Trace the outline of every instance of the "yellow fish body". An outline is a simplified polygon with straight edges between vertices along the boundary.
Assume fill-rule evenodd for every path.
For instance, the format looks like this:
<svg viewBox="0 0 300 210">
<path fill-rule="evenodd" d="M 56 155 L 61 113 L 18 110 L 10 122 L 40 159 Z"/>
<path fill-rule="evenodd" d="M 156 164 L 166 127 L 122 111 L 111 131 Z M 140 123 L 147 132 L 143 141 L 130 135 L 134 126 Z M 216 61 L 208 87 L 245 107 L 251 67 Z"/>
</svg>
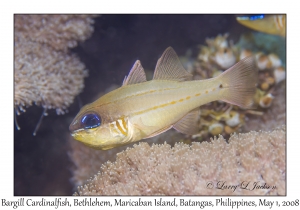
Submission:
<svg viewBox="0 0 300 210">
<path fill-rule="evenodd" d="M 257 72 L 254 57 L 249 57 L 244 59 L 217 77 L 205 80 L 197 80 L 189 81 L 193 77 L 183 67 L 173 49 L 169 47 L 165 51 L 160 59 L 159 59 L 154 73 L 153 80 L 147 81 L 143 68 L 140 61 L 136 61 L 129 74 L 124 80 L 122 87 L 108 93 L 92 103 L 84 106 L 77 115 L 70 126 L 71 135 L 77 140 L 93 148 L 105 150 L 155 136 L 172 128 L 174 128 L 182 133 L 191 134 L 198 132 L 197 122 L 199 115 L 199 106 L 217 100 L 222 100 L 248 109 L 253 104 L 253 98 L 257 77 Z"/>
<path fill-rule="evenodd" d="M 284 38 L 286 35 L 286 15 L 255 15 L 257 16 L 245 17 L 238 17 L 236 18 L 239 23 L 245 26 L 255 30 L 270 34 L 283 36 Z"/>
</svg>

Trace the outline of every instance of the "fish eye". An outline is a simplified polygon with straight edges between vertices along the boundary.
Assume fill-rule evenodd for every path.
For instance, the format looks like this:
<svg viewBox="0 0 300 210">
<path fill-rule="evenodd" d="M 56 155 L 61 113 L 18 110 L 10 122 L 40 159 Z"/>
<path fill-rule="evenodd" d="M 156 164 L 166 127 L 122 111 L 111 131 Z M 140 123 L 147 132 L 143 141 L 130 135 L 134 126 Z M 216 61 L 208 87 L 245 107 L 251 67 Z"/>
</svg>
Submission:
<svg viewBox="0 0 300 210">
<path fill-rule="evenodd" d="M 100 126 L 101 124 L 101 119 L 99 115 L 95 113 L 90 113 L 85 115 L 84 115 L 81 120 L 81 125 L 82 123 L 83 128 L 88 129 L 94 128 Z"/>
<path fill-rule="evenodd" d="M 238 16 L 238 19 L 243 20 L 248 20 L 252 21 L 260 19 L 264 19 L 265 17 L 265 15 L 263 14 L 255 14 L 257 15 L 252 15 Z"/>
<path fill-rule="evenodd" d="M 264 15 L 253 15 L 248 18 L 251 20 L 253 20 L 262 19 L 266 16 Z"/>
</svg>

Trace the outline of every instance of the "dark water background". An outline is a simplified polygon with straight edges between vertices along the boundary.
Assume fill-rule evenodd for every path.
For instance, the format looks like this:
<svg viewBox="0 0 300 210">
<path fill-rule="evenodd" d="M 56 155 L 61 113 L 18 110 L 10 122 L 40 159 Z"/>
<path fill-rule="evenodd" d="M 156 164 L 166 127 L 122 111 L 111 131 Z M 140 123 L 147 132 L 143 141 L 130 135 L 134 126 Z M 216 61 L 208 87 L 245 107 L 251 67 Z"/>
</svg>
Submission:
<svg viewBox="0 0 300 210">
<path fill-rule="evenodd" d="M 70 181 L 72 164 L 68 155 L 70 148 L 68 141 L 69 132 L 68 127 L 72 120 L 79 110 L 79 103 L 85 104 L 92 102 L 96 95 L 108 88 L 113 84 L 121 85 L 125 75 L 127 75 L 132 65 L 137 59 L 141 60 L 143 68 L 153 70 L 158 59 L 162 53 L 168 46 L 172 46 L 179 55 L 184 55 L 188 49 L 191 49 L 195 58 L 199 50 L 198 46 L 205 43 L 205 38 L 212 37 L 229 32 L 229 38 L 237 42 L 240 34 L 251 30 L 238 24 L 235 19 L 235 15 L 210 15 L 103 15 L 95 19 L 94 30 L 92 37 L 71 50 L 78 55 L 89 71 L 89 77 L 85 79 L 85 87 L 83 91 L 69 108 L 69 113 L 59 116 L 53 110 L 49 110 L 40 127 L 36 136 L 31 135 L 43 111 L 41 107 L 31 106 L 25 113 L 17 117 L 21 130 L 14 130 L 14 195 L 72 195 L 74 191 Z"/>
</svg>

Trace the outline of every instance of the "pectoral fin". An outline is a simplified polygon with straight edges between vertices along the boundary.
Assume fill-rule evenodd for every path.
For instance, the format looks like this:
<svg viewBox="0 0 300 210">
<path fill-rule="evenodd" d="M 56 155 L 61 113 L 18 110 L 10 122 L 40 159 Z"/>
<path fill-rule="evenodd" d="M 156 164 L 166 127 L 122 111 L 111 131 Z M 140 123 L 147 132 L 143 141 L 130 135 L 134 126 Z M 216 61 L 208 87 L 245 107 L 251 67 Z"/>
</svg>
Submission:
<svg viewBox="0 0 300 210">
<path fill-rule="evenodd" d="M 137 123 L 134 126 L 139 129 L 142 137 L 144 139 L 150 138 L 160 134 L 172 128 L 172 125 L 164 127 L 165 128 L 159 129 L 159 127 L 157 126 L 149 125 L 145 125 L 142 120 L 143 119 L 139 118 Z M 157 130 L 157 131 L 147 136 L 146 136 L 145 132 L 142 131 L 147 129 L 156 130 Z"/>
<path fill-rule="evenodd" d="M 170 129 L 172 128 L 172 126 L 169 126 L 165 127 L 153 133 L 145 138 L 145 139 L 153 137 L 165 132 Z"/>
<path fill-rule="evenodd" d="M 199 120 L 199 113 L 200 111 L 198 107 L 190 112 L 182 118 L 176 123 L 173 126 L 173 128 L 182 133 L 185 134 L 191 135 L 197 133 L 199 130 L 197 121 Z"/>
</svg>

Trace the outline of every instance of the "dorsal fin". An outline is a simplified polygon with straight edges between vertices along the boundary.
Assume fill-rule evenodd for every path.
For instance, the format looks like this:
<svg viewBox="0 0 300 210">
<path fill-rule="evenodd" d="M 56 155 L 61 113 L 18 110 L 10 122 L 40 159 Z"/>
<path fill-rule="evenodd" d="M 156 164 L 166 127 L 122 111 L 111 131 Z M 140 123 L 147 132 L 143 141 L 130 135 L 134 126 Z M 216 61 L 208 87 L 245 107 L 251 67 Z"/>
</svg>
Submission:
<svg viewBox="0 0 300 210">
<path fill-rule="evenodd" d="M 146 75 L 140 61 L 138 59 L 134 64 L 129 73 L 127 77 L 124 78 L 122 86 L 133 84 L 145 82 L 147 81 L 146 79 Z"/>
<path fill-rule="evenodd" d="M 172 47 L 168 47 L 164 52 L 158 61 L 155 70 L 153 78 L 155 80 L 169 80 L 180 81 L 191 80 L 192 76 L 192 75 L 185 70 L 180 61 L 176 53 L 173 49 Z"/>
<path fill-rule="evenodd" d="M 199 113 L 200 109 L 198 108 L 195 109 L 191 111 L 186 115 L 182 118 L 176 123 L 173 126 L 173 128 L 180 132 L 180 133 L 187 134 L 191 135 L 197 133 L 199 130 L 197 122 L 199 119 Z"/>
</svg>

